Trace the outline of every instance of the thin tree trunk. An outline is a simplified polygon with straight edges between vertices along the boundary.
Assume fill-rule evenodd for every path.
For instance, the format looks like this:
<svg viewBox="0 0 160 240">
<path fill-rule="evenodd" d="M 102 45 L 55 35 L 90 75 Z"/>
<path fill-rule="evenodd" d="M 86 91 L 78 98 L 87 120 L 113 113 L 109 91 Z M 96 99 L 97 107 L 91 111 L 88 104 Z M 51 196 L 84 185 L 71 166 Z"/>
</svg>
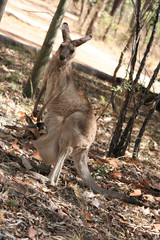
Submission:
<svg viewBox="0 0 160 240">
<path fill-rule="evenodd" d="M 112 24 L 115 14 L 120 6 L 124 0 L 114 0 L 114 2 L 111 10 L 110 15 L 112 18 L 109 25 L 106 29 L 104 34 L 102 38 L 102 39 L 104 42 L 107 36 L 107 34 L 112 25 Z"/>
<path fill-rule="evenodd" d="M 81 24 L 83 17 L 84 19 L 83 15 L 84 17 L 85 4 L 86 6 L 87 0 L 82 0 L 80 14 L 80 18 L 79 19 Z"/>
<path fill-rule="evenodd" d="M 7 0 L 0 0 L 0 22 L 1 20 L 5 9 L 6 3 L 7 5 Z"/>
<path fill-rule="evenodd" d="M 138 113 L 139 107 L 143 104 L 145 96 L 143 98 L 140 105 L 136 108 L 125 129 L 122 135 L 122 125 L 124 121 L 125 114 L 127 110 L 126 109 L 133 93 L 133 91 L 128 91 L 127 94 L 124 104 L 122 108 L 118 122 L 111 142 L 109 151 L 108 155 L 110 156 L 112 153 L 115 157 L 124 155 L 125 152 L 131 136 L 134 121 Z M 160 8 L 160 3 L 156 12 L 156 16 L 152 31 L 152 33 L 142 60 L 138 71 L 135 78 L 133 85 L 133 90 L 139 79 L 141 73 L 144 67 L 146 60 L 151 48 L 154 38 L 158 20 Z M 158 65 L 148 86 L 145 92 L 144 96 L 146 95 L 154 81 L 158 73 L 159 69 L 159 65 Z M 133 59 L 132 57 L 132 62 L 131 64 L 132 68 L 130 72 L 130 78 L 132 78 L 131 72 L 132 74 L 134 70 L 134 66 L 136 58 L 135 59 L 136 55 L 135 53 Z M 137 29 L 137 35 L 138 33 L 138 27 Z"/>
<path fill-rule="evenodd" d="M 127 108 L 132 96 L 131 91 L 127 90 L 127 94 L 121 110 L 117 124 L 110 144 L 108 155 L 109 157 L 113 155 L 116 156 L 117 154 L 117 148 L 122 131 L 122 127 L 125 120 L 125 116 L 127 111 Z M 135 49 L 131 62 L 130 79 L 132 85 L 132 74 L 133 74 L 136 61 L 136 58 L 138 49 L 139 41 L 139 33 L 140 29 L 139 24 L 139 17 L 140 11 L 141 1 L 137 0 L 137 19 L 136 36 L 136 44 Z"/>
<path fill-rule="evenodd" d="M 160 68 L 160 62 L 155 70 L 153 75 L 143 96 L 143 97 L 136 108 L 134 112 L 130 118 L 125 129 L 124 129 L 123 133 L 121 137 L 121 139 L 117 147 L 117 156 L 123 156 L 125 152 L 127 147 L 130 140 L 131 134 L 133 129 L 133 125 L 136 118 L 138 114 L 140 107 L 144 104 L 145 100 L 146 97 L 157 76 Z"/>
<path fill-rule="evenodd" d="M 93 32 L 94 26 L 97 20 L 101 15 L 105 7 L 105 3 L 106 5 L 107 0 L 101 0 L 97 8 L 97 10 L 93 16 L 93 18 L 92 18 L 88 28 L 86 32 L 86 35 L 92 34 Z"/>
<path fill-rule="evenodd" d="M 81 24 L 81 28 L 83 26 L 91 12 L 92 9 L 94 5 L 91 0 L 89 3 L 89 8 L 88 6 L 87 12 Z"/>
<path fill-rule="evenodd" d="M 149 23 L 149 26 L 146 27 L 146 30 L 144 38 L 142 45 L 142 49 L 146 43 L 147 37 L 148 37 L 151 26 Z"/>
<path fill-rule="evenodd" d="M 120 12 L 119 18 L 117 24 L 119 25 L 121 21 L 125 10 L 125 6 L 126 0 L 124 0 L 121 7 Z"/>
<path fill-rule="evenodd" d="M 35 93 L 35 91 L 43 75 L 44 71 L 44 69 L 48 60 L 50 54 L 52 50 L 52 47 L 55 41 L 56 36 L 61 23 L 64 16 L 64 14 L 68 6 L 69 2 L 69 0 L 60 0 L 59 4 L 53 18 L 48 31 L 45 39 L 42 46 L 40 51 L 38 52 L 35 64 L 32 71 L 31 75 L 28 80 L 24 88 L 23 93 L 23 94 L 29 98 L 33 97 L 33 96 Z"/>
<path fill-rule="evenodd" d="M 158 104 L 159 102 L 160 104 L 160 94 L 159 94 L 156 99 L 154 105 L 150 110 L 148 113 L 148 114 L 145 119 L 140 130 L 136 140 L 135 143 L 134 147 L 133 156 L 134 159 L 138 158 L 138 154 L 140 145 L 142 138 L 143 135 L 145 130 L 146 126 L 151 118 Z"/>
<path fill-rule="evenodd" d="M 153 1 L 147 0 L 146 1 L 144 5 L 143 6 L 143 10 L 142 8 L 140 19 L 141 17 L 141 28 L 145 27 L 144 26 L 145 21 L 143 21 L 144 17 L 147 12 L 156 1 L 157 0 L 151 0 Z M 135 13 L 133 13 L 129 26 L 130 26 L 128 30 L 127 31 L 127 32 L 131 32 L 131 34 L 134 32 L 135 28 L 135 20 L 134 22 L 135 17 Z M 130 46 L 130 44 L 128 44 L 128 49 Z"/>
<path fill-rule="evenodd" d="M 117 85 L 116 81 L 116 77 L 119 69 L 120 69 L 121 66 L 124 53 L 122 50 L 121 55 L 122 56 L 120 56 L 118 64 L 116 68 L 115 69 L 113 76 L 112 90 L 111 99 L 112 108 L 114 112 L 117 112 L 116 106 L 114 102 L 115 93 L 115 89 L 114 89 Z"/>
</svg>

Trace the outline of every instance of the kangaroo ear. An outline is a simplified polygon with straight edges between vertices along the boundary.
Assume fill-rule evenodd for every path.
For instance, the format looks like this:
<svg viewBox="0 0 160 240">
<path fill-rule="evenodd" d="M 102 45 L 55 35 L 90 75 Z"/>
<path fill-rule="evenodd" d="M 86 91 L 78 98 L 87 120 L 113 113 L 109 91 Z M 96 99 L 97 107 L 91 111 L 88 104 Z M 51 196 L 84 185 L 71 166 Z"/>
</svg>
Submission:
<svg viewBox="0 0 160 240">
<path fill-rule="evenodd" d="M 62 33 L 63 39 L 64 41 L 71 40 L 69 33 L 70 33 L 68 24 L 65 22 L 64 22 L 62 26 Z"/>
<path fill-rule="evenodd" d="M 92 35 L 88 35 L 84 37 L 79 39 L 75 40 L 72 41 L 73 45 L 77 47 L 83 44 L 88 41 L 92 38 Z"/>
</svg>

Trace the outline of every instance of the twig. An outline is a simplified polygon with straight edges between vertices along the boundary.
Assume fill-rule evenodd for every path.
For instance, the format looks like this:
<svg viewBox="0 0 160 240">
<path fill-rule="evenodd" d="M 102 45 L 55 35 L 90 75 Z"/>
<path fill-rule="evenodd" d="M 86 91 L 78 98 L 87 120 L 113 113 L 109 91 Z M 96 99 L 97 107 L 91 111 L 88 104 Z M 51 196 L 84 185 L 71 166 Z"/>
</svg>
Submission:
<svg viewBox="0 0 160 240">
<path fill-rule="evenodd" d="M 100 115 L 97 119 L 96 121 L 98 121 L 100 118 L 104 113 L 107 109 L 112 100 L 111 97 L 108 103 Z"/>
</svg>

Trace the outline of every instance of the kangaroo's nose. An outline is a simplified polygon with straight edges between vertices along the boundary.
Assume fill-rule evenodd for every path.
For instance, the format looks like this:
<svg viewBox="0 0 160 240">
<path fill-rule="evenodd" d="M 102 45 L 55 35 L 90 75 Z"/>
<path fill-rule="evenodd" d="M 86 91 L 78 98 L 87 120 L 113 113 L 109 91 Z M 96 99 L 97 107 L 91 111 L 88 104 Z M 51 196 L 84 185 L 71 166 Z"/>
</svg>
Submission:
<svg viewBox="0 0 160 240">
<path fill-rule="evenodd" d="M 65 56 L 64 55 L 60 55 L 60 59 L 62 62 L 65 58 Z"/>
</svg>

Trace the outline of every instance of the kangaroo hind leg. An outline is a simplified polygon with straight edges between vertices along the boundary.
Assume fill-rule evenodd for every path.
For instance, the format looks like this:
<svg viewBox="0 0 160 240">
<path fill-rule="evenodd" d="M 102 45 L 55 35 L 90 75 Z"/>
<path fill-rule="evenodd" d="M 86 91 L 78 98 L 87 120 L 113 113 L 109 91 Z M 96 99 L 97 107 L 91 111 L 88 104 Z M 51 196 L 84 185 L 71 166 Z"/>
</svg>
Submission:
<svg viewBox="0 0 160 240">
<path fill-rule="evenodd" d="M 52 185 L 55 186 L 57 184 L 62 168 L 64 164 L 65 159 L 69 156 L 71 152 L 71 148 L 69 147 L 66 148 L 61 150 L 60 149 L 56 163 L 55 162 L 54 166 L 49 175 L 49 178 Z"/>
</svg>

